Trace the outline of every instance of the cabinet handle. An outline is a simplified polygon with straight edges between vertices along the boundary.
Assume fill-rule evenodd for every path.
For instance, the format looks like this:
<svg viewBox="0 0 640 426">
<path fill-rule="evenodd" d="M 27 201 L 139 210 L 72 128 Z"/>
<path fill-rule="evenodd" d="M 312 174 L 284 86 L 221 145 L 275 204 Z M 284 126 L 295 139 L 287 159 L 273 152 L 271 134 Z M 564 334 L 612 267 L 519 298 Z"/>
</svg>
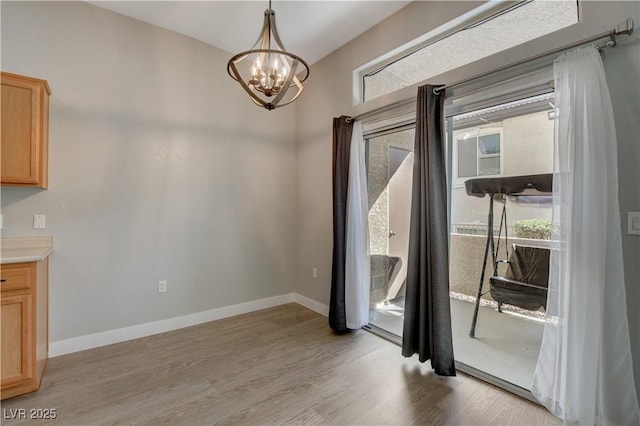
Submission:
<svg viewBox="0 0 640 426">
<path fill-rule="evenodd" d="M 6 279 L 0 279 L 0 284 L 2 282 L 6 282 Z"/>
</svg>

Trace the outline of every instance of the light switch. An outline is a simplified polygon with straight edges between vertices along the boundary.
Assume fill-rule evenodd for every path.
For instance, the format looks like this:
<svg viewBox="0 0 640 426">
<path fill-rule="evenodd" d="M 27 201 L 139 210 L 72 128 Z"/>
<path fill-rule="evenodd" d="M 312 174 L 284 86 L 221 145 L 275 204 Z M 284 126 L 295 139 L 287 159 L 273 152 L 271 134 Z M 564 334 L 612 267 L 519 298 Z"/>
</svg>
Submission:
<svg viewBox="0 0 640 426">
<path fill-rule="evenodd" d="M 45 229 L 46 227 L 46 215 L 41 214 L 37 214 L 35 215 L 34 216 L 34 223 L 33 225 L 34 229 Z"/>
<path fill-rule="evenodd" d="M 640 212 L 628 212 L 628 234 L 635 235 L 640 235 Z"/>
</svg>

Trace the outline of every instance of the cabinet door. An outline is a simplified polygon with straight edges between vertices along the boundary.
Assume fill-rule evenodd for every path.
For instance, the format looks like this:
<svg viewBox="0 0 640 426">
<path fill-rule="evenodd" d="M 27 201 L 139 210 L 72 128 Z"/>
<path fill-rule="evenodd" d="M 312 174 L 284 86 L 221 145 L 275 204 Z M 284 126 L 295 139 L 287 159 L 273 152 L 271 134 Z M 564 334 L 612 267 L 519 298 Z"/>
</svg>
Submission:
<svg viewBox="0 0 640 426">
<path fill-rule="evenodd" d="M 1 184 L 36 186 L 46 188 L 47 184 L 48 128 L 48 86 L 45 81 L 5 73 L 1 73 L 1 120 Z"/>
<path fill-rule="evenodd" d="M 32 379 L 34 375 L 34 368 L 32 359 L 30 355 L 32 353 L 33 329 L 32 319 L 33 299 L 31 293 L 22 295 L 2 296 L 0 309 L 1 317 L 1 333 L 0 337 L 1 355 L 0 365 L 1 377 L 1 385 L 3 389 L 9 386 L 19 384 Z"/>
</svg>

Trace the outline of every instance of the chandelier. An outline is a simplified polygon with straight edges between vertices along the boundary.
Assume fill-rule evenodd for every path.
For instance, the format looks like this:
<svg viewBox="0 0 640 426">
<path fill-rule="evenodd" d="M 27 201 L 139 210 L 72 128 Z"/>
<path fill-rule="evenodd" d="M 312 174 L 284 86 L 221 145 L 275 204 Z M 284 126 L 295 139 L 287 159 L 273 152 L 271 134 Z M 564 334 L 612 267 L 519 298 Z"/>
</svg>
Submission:
<svg viewBox="0 0 640 426">
<path fill-rule="evenodd" d="M 230 76 L 240 84 L 255 104 L 270 110 L 290 104 L 298 98 L 303 89 L 302 83 L 308 78 L 309 68 L 306 62 L 298 56 L 286 51 L 278 35 L 275 20 L 275 11 L 271 9 L 271 0 L 269 0 L 269 7 L 264 13 L 264 21 L 260 36 L 252 49 L 238 53 L 230 59 L 227 65 L 227 70 Z"/>
</svg>

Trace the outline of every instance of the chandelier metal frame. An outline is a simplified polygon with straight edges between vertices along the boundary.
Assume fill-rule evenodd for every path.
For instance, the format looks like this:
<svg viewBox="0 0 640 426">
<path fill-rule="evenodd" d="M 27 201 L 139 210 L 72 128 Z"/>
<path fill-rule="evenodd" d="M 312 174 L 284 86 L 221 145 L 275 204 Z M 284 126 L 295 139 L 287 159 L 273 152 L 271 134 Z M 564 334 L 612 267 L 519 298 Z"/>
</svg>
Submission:
<svg viewBox="0 0 640 426">
<path fill-rule="evenodd" d="M 303 59 L 292 53 L 286 51 L 277 31 L 275 19 L 275 11 L 271 9 L 271 0 L 269 0 L 269 7 L 264 13 L 264 23 L 259 37 L 252 49 L 235 54 L 227 63 L 227 70 L 230 76 L 240 84 L 255 104 L 268 110 L 272 110 L 290 104 L 300 96 L 304 88 L 302 84 L 309 77 L 309 66 Z M 242 62 L 247 60 L 252 61 L 250 76 L 245 70 L 245 77 L 241 71 L 241 67 L 248 70 L 248 65 Z M 285 98 L 288 91 L 293 88 L 298 91 L 291 97 Z"/>
</svg>

